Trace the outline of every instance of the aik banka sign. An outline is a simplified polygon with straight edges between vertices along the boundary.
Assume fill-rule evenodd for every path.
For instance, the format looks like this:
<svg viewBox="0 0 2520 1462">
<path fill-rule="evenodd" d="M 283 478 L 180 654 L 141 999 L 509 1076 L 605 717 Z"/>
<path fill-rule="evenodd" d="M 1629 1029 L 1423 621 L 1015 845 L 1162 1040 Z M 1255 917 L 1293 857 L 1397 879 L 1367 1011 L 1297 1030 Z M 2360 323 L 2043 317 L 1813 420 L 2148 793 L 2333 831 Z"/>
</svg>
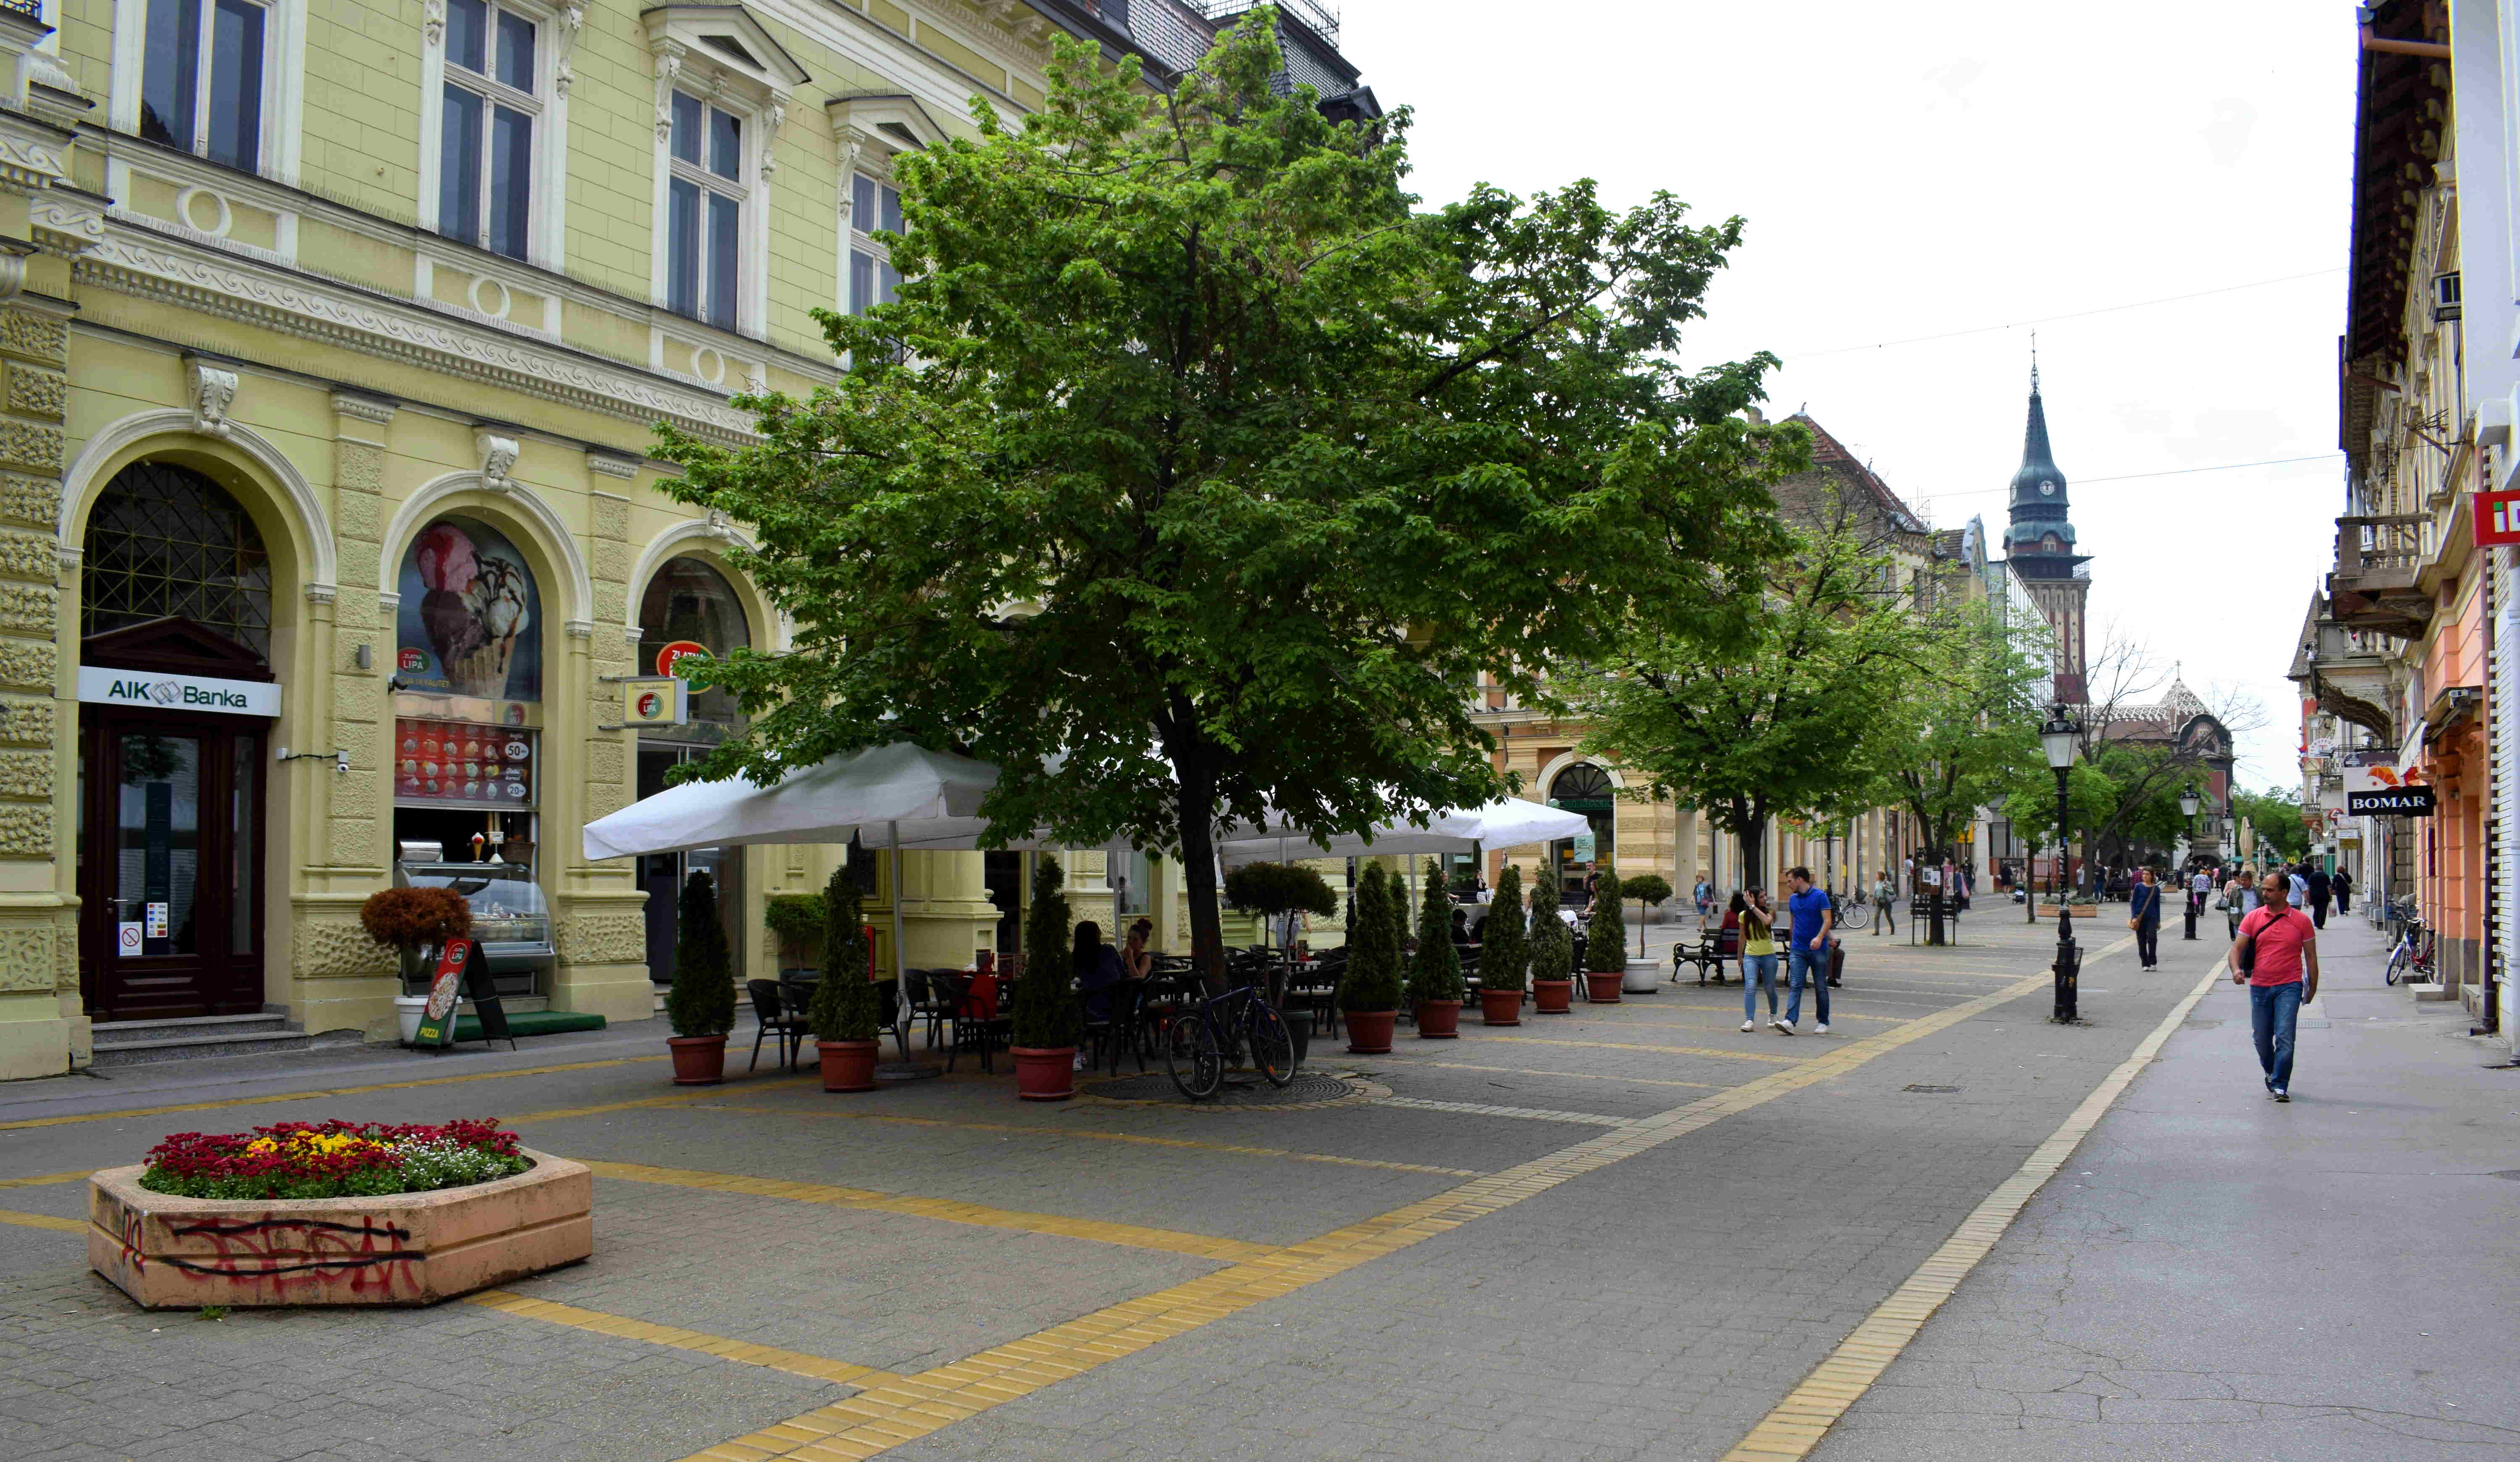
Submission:
<svg viewBox="0 0 2520 1462">
<path fill-rule="evenodd" d="M 271 683 L 159 673 L 81 664 L 78 668 L 78 701 L 85 703 L 144 709 L 274 716 L 280 714 L 281 686 Z"/>
</svg>

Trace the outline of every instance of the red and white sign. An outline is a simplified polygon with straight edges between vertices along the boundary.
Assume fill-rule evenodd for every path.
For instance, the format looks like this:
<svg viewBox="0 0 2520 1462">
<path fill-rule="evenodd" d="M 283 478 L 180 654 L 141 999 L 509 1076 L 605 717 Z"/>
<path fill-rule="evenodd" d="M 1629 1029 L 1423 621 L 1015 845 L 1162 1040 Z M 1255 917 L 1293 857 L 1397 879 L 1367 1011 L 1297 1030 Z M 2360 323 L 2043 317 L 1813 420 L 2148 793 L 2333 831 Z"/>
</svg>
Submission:
<svg viewBox="0 0 2520 1462">
<path fill-rule="evenodd" d="M 2473 495 L 2474 543 L 2480 547 L 2520 545 L 2520 489 L 2480 492 Z"/>
<path fill-rule="evenodd" d="M 662 646 L 656 655 L 654 666 L 657 676 L 680 676 L 685 673 L 677 668 L 677 662 L 689 657 L 703 661 L 711 659 L 710 653 L 703 645 L 688 640 L 677 640 Z"/>
</svg>

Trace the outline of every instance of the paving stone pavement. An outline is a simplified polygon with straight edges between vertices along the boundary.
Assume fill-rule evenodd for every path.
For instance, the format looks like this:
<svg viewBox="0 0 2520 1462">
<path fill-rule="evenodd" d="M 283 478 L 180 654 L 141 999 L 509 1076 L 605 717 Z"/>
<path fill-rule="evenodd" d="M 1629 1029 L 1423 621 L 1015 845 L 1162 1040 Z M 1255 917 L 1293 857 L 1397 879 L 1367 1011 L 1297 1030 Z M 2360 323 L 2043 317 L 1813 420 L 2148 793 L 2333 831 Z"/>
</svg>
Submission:
<svg viewBox="0 0 2520 1462">
<path fill-rule="evenodd" d="M 2049 1027 L 2042 989 L 1319 1281 L 1308 1283 L 892 1448 L 894 1457 L 1716 1458 L 1732 1445 L 2022 1161 L 2193 984 L 2220 945 L 2171 943 L 2159 975 L 2112 955 L 2086 973 L 2086 1028 Z M 131 1162 L 163 1133 L 332 1116 L 405 1120 L 492 1113 L 519 1121 L 530 1145 L 588 1160 L 811 1182 L 1050 1215 L 1085 1235 L 1109 1222 L 1287 1246 L 1455 1191 L 1468 1174 L 1511 1169 L 2002 990 L 2044 968 L 2053 932 L 1986 918 L 1956 950 L 1856 937 L 1831 1036 L 1739 1033 L 1740 989 L 1693 982 L 1493 1032 L 1469 1021 L 1459 1041 L 1400 1040 L 1389 1057 L 1348 1057 L 1318 1041 L 1316 1066 L 1357 1073 L 1402 1099 L 1298 1111 L 1014 1102 L 1011 1077 L 965 1075 L 842 1098 L 779 1073 L 677 1094 L 654 1056 L 663 1031 L 631 1027 L 516 1056 L 218 1063 L 218 1073 L 0 1088 L 0 1181 Z M 0 1457 L 248 1459 L 316 1457 L 678 1459 L 855 1393 L 803 1376 L 457 1302 L 425 1311 L 142 1312 L 84 1271 L 78 1234 L 0 1223 Z M 1221 1261 L 1103 1238 L 1039 1233 L 702 1188 L 602 1178 L 594 1260 L 510 1289 L 591 1310 L 909 1375 L 1219 1270 Z M 61 1218 L 83 1212 L 78 1183 L 0 1188 L 0 1210 Z M 120 1117 L 131 1109 L 204 1101 L 211 1109 Z"/>
</svg>

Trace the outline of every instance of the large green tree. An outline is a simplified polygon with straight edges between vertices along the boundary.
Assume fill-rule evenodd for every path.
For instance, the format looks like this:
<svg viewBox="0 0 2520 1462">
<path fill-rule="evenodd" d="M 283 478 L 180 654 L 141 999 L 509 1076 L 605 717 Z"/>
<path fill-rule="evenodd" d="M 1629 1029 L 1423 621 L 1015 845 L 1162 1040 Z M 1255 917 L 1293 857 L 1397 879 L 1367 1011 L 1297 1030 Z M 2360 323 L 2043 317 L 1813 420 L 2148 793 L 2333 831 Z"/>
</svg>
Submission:
<svg viewBox="0 0 2520 1462">
<path fill-rule="evenodd" d="M 1641 614 L 1606 656 L 1597 655 L 1576 692 L 1593 723 L 1585 745 L 1646 779 L 1653 793 L 1687 800 L 1741 843 L 1745 869 L 1762 867 L 1765 832 L 1775 816 L 1830 821 L 1863 809 L 1876 796 L 1912 722 L 1909 702 L 1918 678 L 1935 670 L 1932 630 L 1896 587 L 1886 558 L 1842 512 L 1820 529 L 1799 534 L 1792 557 L 1776 568 L 1770 589 L 1747 619 L 1747 633 L 1725 650 L 1711 650 L 1702 635 Z"/>
<path fill-rule="evenodd" d="M 1078 845 L 1123 835 L 1182 859 L 1195 955 L 1222 972 L 1211 834 L 1220 821 L 1275 808 L 1310 834 L 1356 833 L 1393 816 L 1483 800 L 1508 789 L 1470 713 L 1478 676 L 1540 696 L 1539 671 L 1642 615 L 1682 639 L 1730 631 L 1776 544 L 1764 484 L 1800 462 L 1799 437 L 1743 421 L 1773 357 L 1684 372 L 1672 354 L 1742 224 L 1692 225 L 1668 195 L 1623 213 L 1601 206 L 1588 182 L 1523 202 L 1488 188 L 1428 213 L 1404 190 L 1406 114 L 1366 126 L 1326 120 L 1306 87 L 1281 96 L 1274 14 L 1256 9 L 1167 94 L 1058 36 L 1048 103 L 1013 126 L 975 101 L 979 134 L 902 157 L 901 301 L 821 320 L 848 369 L 809 399 L 755 395 L 759 443 L 724 449 L 661 428 L 659 454 L 687 467 L 675 493 L 757 526 L 744 566 L 796 625 L 792 654 L 729 657 L 707 673 L 741 697 L 751 723 L 698 773 L 768 778 L 833 753 L 898 739 L 965 750 L 1004 768 L 983 809 L 1001 837 L 1042 828 Z"/>
<path fill-rule="evenodd" d="M 1937 615 L 1917 658 L 1931 668 L 1914 681 L 1905 714 L 1890 723 L 1901 729 L 1887 761 L 1889 793 L 1913 814 L 1922 845 L 1931 857 L 1957 856 L 1956 837 L 1981 807 L 2009 793 L 2045 764 L 2037 732 L 2044 713 L 2039 695 L 2048 683 L 2048 668 L 2042 648 L 2006 626 L 2000 615 L 1980 603 L 1949 607 Z"/>
</svg>

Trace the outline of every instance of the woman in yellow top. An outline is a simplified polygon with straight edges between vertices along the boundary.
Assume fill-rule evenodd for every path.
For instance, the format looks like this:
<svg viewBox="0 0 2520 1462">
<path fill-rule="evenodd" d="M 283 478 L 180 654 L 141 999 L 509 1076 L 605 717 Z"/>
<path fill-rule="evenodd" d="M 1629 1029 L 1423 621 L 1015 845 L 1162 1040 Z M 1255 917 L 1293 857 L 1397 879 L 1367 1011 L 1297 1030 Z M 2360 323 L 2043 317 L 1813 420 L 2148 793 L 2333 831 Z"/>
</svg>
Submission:
<svg viewBox="0 0 2520 1462">
<path fill-rule="evenodd" d="M 1744 1020 L 1740 1028 L 1745 1032 L 1756 1030 L 1756 993 L 1761 986 L 1766 989 L 1771 1023 L 1778 1020 L 1777 952 L 1773 933 L 1774 913 L 1764 891 L 1753 887 L 1745 891 L 1739 915 L 1744 997 Z"/>
</svg>

